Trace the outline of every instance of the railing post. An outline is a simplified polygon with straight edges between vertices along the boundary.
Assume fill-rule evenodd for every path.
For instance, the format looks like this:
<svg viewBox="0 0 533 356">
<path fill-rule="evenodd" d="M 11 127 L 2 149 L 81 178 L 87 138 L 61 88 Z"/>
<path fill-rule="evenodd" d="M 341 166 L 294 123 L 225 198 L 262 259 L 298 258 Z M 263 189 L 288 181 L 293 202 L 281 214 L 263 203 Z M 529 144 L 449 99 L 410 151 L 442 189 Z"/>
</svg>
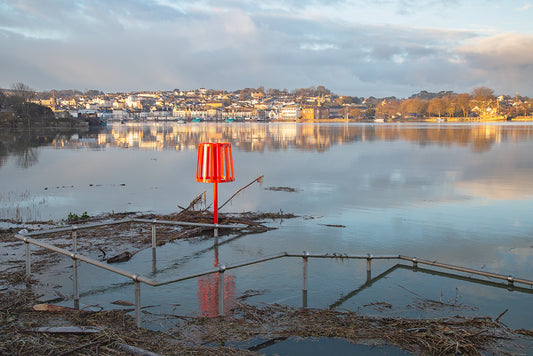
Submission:
<svg viewBox="0 0 533 356">
<path fill-rule="evenodd" d="M 225 269 L 226 269 L 225 265 L 220 265 L 219 268 L 218 282 L 219 286 L 218 291 L 218 301 L 219 311 L 218 309 L 219 316 L 224 316 L 224 277 Z"/>
<path fill-rule="evenodd" d="M 412 260 L 413 264 L 413 269 L 417 269 L 418 267 L 418 260 L 415 256 Z"/>
<path fill-rule="evenodd" d="M 371 261 L 373 257 L 372 254 L 368 254 L 367 261 L 367 281 L 371 280 Z"/>
<path fill-rule="evenodd" d="M 141 321 L 140 302 L 140 296 L 141 298 L 140 289 L 140 283 L 137 279 L 135 275 L 134 277 L 134 294 L 135 314 L 135 323 L 137 327 L 141 327 Z"/>
<path fill-rule="evenodd" d="M 77 253 L 77 226 L 73 226 L 72 229 L 72 238 L 73 258 L 72 256 L 73 264 L 73 292 L 74 306 L 75 308 L 79 308 L 79 296 L 78 273 L 78 260 L 74 257 Z"/>
<path fill-rule="evenodd" d="M 26 264 L 26 275 L 29 276 L 31 275 L 31 256 L 30 243 L 26 241 L 25 242 L 25 246 Z"/>
<path fill-rule="evenodd" d="M 157 262 L 156 253 L 156 248 L 152 249 L 152 273 L 157 273 L 157 269 L 156 260 Z"/>
<path fill-rule="evenodd" d="M 152 248 L 155 249 L 157 245 L 156 234 L 156 219 L 154 219 L 152 223 Z"/>
<path fill-rule="evenodd" d="M 25 244 L 25 261 L 26 275 L 30 277 L 31 271 L 31 256 L 30 243 L 24 238 L 23 240 Z M 22 235 L 28 232 L 28 230 L 26 229 L 22 229 L 16 234 L 18 235 Z"/>
<path fill-rule="evenodd" d="M 510 274 L 507 278 L 508 285 L 509 287 L 513 287 L 514 285 L 514 277 L 511 275 Z"/>
<path fill-rule="evenodd" d="M 215 225 L 214 234 L 214 246 L 218 246 L 219 234 L 218 227 L 218 223 L 215 223 L 216 227 Z"/>
<path fill-rule="evenodd" d="M 308 266 L 307 268 L 308 262 L 309 252 L 305 251 L 304 252 L 302 257 L 303 263 L 303 276 L 302 297 L 302 305 L 304 308 L 307 307 L 307 296 L 308 270 Z"/>
</svg>

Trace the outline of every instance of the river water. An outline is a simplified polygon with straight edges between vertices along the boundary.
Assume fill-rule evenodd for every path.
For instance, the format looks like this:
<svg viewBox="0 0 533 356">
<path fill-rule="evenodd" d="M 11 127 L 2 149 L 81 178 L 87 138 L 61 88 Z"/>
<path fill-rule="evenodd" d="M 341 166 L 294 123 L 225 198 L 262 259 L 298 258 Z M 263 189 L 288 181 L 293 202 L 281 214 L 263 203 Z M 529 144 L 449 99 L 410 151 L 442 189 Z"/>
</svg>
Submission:
<svg viewBox="0 0 533 356">
<path fill-rule="evenodd" d="M 454 124 L 399 123 L 393 124 L 207 123 L 117 123 L 92 133 L 3 133 L 0 149 L 0 218 L 18 221 L 66 219 L 69 213 L 96 215 L 108 212 L 134 211 L 172 213 L 205 190 L 208 201 L 212 201 L 212 186 L 195 181 L 197 149 L 199 142 L 229 142 L 232 146 L 236 180 L 218 185 L 220 202 L 262 174 L 263 185 L 253 184 L 230 202 L 221 212 L 262 211 L 295 213 L 297 218 L 268 223 L 278 228 L 266 233 L 235 238 L 214 250 L 211 241 L 175 242 L 158 249 L 156 272 L 150 251 L 140 253 L 120 267 L 161 280 L 211 268 L 216 260 L 228 264 L 285 251 L 292 252 L 403 255 L 533 280 L 533 125 L 528 123 Z M 366 261 L 310 259 L 307 304 L 313 307 L 334 306 L 369 314 L 417 317 L 464 314 L 498 316 L 507 309 L 501 320 L 513 328 L 532 328 L 531 289 L 515 290 L 483 284 L 487 277 L 476 277 L 482 283 L 395 266 L 398 261 L 372 261 L 372 277 L 384 274 L 367 286 Z M 227 307 L 246 291 L 256 292 L 247 302 L 275 302 L 298 306 L 302 304 L 302 259 L 294 258 L 273 261 L 226 272 Z M 209 314 L 214 307 L 210 290 L 216 282 L 205 277 L 155 289 L 143 286 L 143 304 L 158 305 L 158 311 L 179 314 Z M 133 288 L 127 280 L 84 266 L 81 271 L 82 304 L 104 303 L 133 296 Z M 165 327 L 166 320 L 148 320 L 154 328 Z M 278 187 L 294 188 L 294 192 L 272 189 Z M 72 287 L 66 280 L 65 293 Z M 104 280 L 93 276 L 106 274 Z"/>
</svg>

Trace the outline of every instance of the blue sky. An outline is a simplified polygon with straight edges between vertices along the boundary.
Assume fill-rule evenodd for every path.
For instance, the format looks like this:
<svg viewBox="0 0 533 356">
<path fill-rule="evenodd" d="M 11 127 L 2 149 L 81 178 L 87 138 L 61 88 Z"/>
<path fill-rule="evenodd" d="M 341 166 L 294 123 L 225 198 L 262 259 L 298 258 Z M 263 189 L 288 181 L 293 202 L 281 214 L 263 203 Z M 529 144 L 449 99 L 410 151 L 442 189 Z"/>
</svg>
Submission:
<svg viewBox="0 0 533 356">
<path fill-rule="evenodd" d="M 207 0 L 193 1 L 169 0 L 0 0 L 0 87 L 9 88 L 14 82 L 22 82 L 37 90 L 66 89 L 99 89 L 107 92 L 145 90 L 159 90 L 207 88 L 233 90 L 248 87 L 288 89 L 323 85 L 338 94 L 357 96 L 388 96 L 407 97 L 422 90 L 468 92 L 479 86 L 488 86 L 500 94 L 533 96 L 533 0 L 507 1 L 481 0 L 377 0 L 373 1 L 343 0 L 276 0 L 260 2 L 245 0 Z"/>
</svg>

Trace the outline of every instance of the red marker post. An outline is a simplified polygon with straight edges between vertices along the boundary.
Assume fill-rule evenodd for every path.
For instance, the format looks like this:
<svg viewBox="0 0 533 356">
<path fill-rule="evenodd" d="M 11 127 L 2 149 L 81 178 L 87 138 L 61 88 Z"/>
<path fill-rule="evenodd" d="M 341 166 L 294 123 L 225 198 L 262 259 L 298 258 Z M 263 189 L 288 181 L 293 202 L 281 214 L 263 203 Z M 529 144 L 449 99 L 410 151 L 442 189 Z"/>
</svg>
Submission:
<svg viewBox="0 0 533 356">
<path fill-rule="evenodd" d="M 218 191 L 217 184 L 220 183 L 235 181 L 231 147 L 231 143 L 200 143 L 198 149 L 196 178 L 197 182 L 209 183 L 213 183 L 214 195 L 214 224 L 218 224 Z M 215 244 L 218 244 L 218 229 L 215 227 Z"/>
</svg>

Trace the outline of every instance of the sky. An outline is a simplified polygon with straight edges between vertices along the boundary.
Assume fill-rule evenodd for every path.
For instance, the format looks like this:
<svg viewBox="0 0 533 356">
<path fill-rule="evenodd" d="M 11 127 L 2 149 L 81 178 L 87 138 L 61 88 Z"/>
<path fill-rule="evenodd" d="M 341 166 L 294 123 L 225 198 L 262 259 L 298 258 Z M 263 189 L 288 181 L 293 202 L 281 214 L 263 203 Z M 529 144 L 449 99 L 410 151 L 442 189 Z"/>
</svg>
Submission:
<svg viewBox="0 0 533 356">
<path fill-rule="evenodd" d="M 406 98 L 423 90 L 434 92 L 449 90 L 459 93 L 470 93 L 476 87 L 487 86 L 497 94 L 533 96 L 533 0 L 364 0 L 272 0 L 266 1 L 230 0 L 0 0 L 0 88 L 10 88 L 13 83 L 21 82 L 38 91 L 69 89 L 97 89 L 106 92 L 125 92 L 147 90 L 187 90 L 199 88 L 230 90 L 261 87 L 291 90 L 322 85 L 339 95 Z"/>
</svg>

